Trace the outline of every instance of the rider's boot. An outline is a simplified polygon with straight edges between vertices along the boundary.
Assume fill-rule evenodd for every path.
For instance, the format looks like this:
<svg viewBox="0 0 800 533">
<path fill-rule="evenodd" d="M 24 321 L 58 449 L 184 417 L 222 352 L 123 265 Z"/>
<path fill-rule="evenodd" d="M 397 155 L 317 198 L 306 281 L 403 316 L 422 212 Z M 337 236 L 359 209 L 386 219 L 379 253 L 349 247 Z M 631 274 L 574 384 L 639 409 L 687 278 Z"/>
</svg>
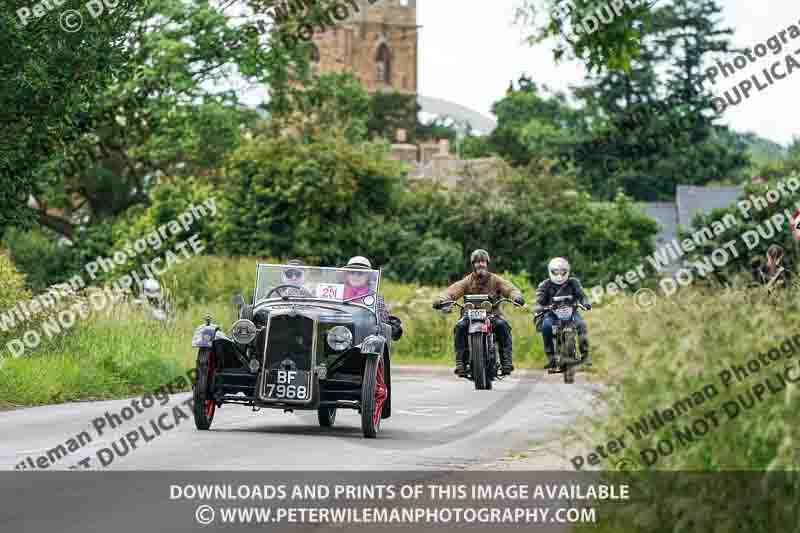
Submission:
<svg viewBox="0 0 800 533">
<path fill-rule="evenodd" d="M 547 363 L 544 368 L 545 370 L 554 369 L 556 368 L 555 357 L 554 353 L 552 352 L 545 352 L 546 357 L 548 362 Z"/>
<path fill-rule="evenodd" d="M 460 377 L 462 377 L 465 375 L 464 352 L 456 352 L 456 361 L 454 373 Z"/>
<path fill-rule="evenodd" d="M 514 368 L 512 362 L 512 353 L 510 349 L 505 349 L 501 354 L 501 373 L 504 375 L 509 375 L 513 372 Z"/>
<path fill-rule="evenodd" d="M 582 356 L 581 363 L 588 367 L 592 367 L 592 361 L 588 344 L 585 340 L 581 344 L 581 352 Z"/>
</svg>

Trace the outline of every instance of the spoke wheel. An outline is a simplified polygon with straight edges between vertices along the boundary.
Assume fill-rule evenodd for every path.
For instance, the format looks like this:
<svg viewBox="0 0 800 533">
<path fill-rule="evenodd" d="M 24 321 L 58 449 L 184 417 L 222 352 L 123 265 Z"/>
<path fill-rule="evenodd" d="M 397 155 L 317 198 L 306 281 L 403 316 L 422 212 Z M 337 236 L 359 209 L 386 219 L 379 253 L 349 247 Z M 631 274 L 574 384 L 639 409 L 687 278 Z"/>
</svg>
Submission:
<svg viewBox="0 0 800 533">
<path fill-rule="evenodd" d="M 321 427 L 333 427 L 335 420 L 337 411 L 337 407 L 318 407 L 318 417 L 319 423 Z"/>
<path fill-rule="evenodd" d="M 379 430 L 383 407 L 388 395 L 388 390 L 384 377 L 384 356 L 379 357 L 370 357 L 366 361 L 361 394 L 361 414 L 362 430 L 365 438 L 375 438 Z"/>
<path fill-rule="evenodd" d="M 216 404 L 211 394 L 211 388 L 213 387 L 215 371 L 214 359 L 210 348 L 201 348 L 198 353 L 197 362 L 197 379 L 193 391 L 193 408 L 195 423 L 198 430 L 208 430 L 213 420 L 216 408 Z"/>
</svg>

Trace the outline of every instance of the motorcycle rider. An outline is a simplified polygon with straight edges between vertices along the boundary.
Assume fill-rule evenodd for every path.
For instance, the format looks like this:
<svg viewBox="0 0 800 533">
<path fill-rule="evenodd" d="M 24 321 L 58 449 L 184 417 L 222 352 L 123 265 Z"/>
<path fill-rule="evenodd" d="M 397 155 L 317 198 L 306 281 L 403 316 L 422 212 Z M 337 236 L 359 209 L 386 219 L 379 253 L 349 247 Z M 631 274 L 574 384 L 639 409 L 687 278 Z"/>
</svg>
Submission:
<svg viewBox="0 0 800 533">
<path fill-rule="evenodd" d="M 589 311 L 591 309 L 591 305 L 578 279 L 570 276 L 570 266 L 567 260 L 561 257 L 557 257 L 550 260 L 548 267 L 549 277 L 539 284 L 536 291 L 536 304 L 533 309 L 534 319 L 537 330 L 542 332 L 543 336 L 544 348 L 548 361 L 544 368 L 550 369 L 555 367 L 553 332 L 553 322 L 557 319 L 550 308 L 554 296 L 571 296 Z M 592 363 L 589 348 L 587 326 L 577 311 L 573 317 L 579 336 L 580 350 L 586 367 L 591 367 Z"/>
<path fill-rule="evenodd" d="M 477 249 L 470 255 L 470 262 L 474 270 L 463 279 L 449 286 L 433 304 L 434 309 L 440 309 L 444 301 L 454 301 L 461 298 L 466 294 L 487 294 L 493 302 L 501 298 L 510 298 L 516 305 L 524 305 L 524 300 L 520 291 L 513 285 L 495 274 L 488 272 L 490 257 L 487 251 L 482 249 Z M 492 328 L 495 333 L 500 351 L 501 367 L 502 374 L 510 374 L 514 369 L 512 362 L 512 340 L 511 327 L 497 308 L 492 316 Z M 465 373 L 464 357 L 468 349 L 467 345 L 469 321 L 463 313 L 454 327 L 454 343 L 456 363 L 454 373 L 462 377 Z"/>
<path fill-rule="evenodd" d="M 369 272 L 360 273 L 356 272 L 347 272 L 345 276 L 345 282 L 344 299 L 356 298 L 360 296 L 366 296 L 371 292 Z M 383 296 L 375 293 L 377 314 L 380 321 L 389 324 L 392 329 L 392 340 L 399 340 L 403 333 L 400 319 L 396 316 L 390 315 Z M 360 256 L 355 256 L 350 258 L 344 268 L 351 269 L 361 269 L 372 270 L 371 262 L 366 257 Z"/>
<path fill-rule="evenodd" d="M 751 266 L 753 276 L 757 282 L 768 287 L 768 291 L 773 292 L 775 287 L 788 288 L 792 285 L 792 273 L 783 262 L 785 255 L 785 250 L 779 245 L 773 244 L 767 249 L 766 260 L 763 264 L 759 261 L 754 261 Z"/>
<path fill-rule="evenodd" d="M 147 305 L 152 316 L 155 320 L 162 321 L 166 320 L 171 310 L 159 283 L 154 278 L 147 278 L 142 283 L 141 299 L 135 301 L 135 303 Z"/>
</svg>

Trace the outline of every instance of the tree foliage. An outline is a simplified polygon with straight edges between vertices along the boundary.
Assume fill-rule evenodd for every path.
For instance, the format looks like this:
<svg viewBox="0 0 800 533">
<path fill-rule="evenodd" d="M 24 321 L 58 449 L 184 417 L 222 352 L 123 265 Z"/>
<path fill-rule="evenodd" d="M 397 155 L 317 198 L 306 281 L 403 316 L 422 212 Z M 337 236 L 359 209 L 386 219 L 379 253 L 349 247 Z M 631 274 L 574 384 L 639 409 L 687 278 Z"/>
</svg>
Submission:
<svg viewBox="0 0 800 533">
<path fill-rule="evenodd" d="M 20 3 L 3 0 L 0 4 L 0 47 L 3 51 L 3 60 L 0 64 L 0 123 L 4 124 L 0 137 L 0 231 L 5 225 L 32 222 L 34 214 L 25 209 L 29 195 L 38 189 L 37 170 L 55 154 L 60 153 L 82 134 L 91 128 L 93 107 L 105 88 L 115 79 L 124 79 L 132 74 L 126 67 L 132 44 L 126 40 L 134 20 L 143 8 L 141 3 L 130 0 L 120 0 L 114 9 L 99 17 L 85 17 L 80 31 L 69 32 L 62 29 L 60 15 L 68 9 L 82 10 L 84 1 L 68 0 L 39 18 L 31 17 L 25 25 L 17 13 Z"/>
</svg>

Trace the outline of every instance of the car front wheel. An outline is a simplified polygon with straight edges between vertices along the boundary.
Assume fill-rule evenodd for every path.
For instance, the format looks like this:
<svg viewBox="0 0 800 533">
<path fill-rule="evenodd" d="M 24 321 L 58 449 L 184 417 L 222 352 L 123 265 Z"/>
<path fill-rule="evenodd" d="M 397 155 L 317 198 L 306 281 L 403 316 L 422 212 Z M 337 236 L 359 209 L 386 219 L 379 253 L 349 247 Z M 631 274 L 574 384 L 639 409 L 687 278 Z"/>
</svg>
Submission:
<svg viewBox="0 0 800 533">
<path fill-rule="evenodd" d="M 388 389 L 385 382 L 384 365 L 384 356 L 368 358 L 365 365 L 361 394 L 361 414 L 362 430 L 365 438 L 376 438 L 379 428 L 384 404 L 388 396 Z"/>
<path fill-rule="evenodd" d="M 197 379 L 193 391 L 193 407 L 195 423 L 198 430 L 208 430 L 213 420 L 216 408 L 216 405 L 211 394 L 211 387 L 213 386 L 215 370 L 213 354 L 211 348 L 201 348 L 198 353 L 197 360 Z"/>
</svg>

